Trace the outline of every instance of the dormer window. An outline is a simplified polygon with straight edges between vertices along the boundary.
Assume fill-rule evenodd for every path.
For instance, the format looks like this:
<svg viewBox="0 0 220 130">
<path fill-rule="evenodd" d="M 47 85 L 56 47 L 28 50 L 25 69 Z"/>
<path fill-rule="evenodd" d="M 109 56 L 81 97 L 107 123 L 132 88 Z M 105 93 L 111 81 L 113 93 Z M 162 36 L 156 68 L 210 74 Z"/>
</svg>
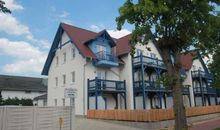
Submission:
<svg viewBox="0 0 220 130">
<path fill-rule="evenodd" d="M 102 45 L 96 45 L 97 52 L 106 52 L 106 47 Z"/>
</svg>

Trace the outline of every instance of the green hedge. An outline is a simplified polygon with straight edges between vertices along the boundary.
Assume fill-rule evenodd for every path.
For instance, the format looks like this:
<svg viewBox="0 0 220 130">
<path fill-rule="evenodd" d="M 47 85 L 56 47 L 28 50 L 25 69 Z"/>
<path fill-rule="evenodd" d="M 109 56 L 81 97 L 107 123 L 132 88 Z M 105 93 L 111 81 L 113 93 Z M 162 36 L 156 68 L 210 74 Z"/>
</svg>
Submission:
<svg viewBox="0 0 220 130">
<path fill-rule="evenodd" d="M 0 105 L 16 105 L 29 106 L 33 106 L 33 102 L 32 99 L 22 99 L 24 98 L 20 99 L 16 97 L 15 98 L 11 98 L 5 99 L 0 98 Z"/>
</svg>

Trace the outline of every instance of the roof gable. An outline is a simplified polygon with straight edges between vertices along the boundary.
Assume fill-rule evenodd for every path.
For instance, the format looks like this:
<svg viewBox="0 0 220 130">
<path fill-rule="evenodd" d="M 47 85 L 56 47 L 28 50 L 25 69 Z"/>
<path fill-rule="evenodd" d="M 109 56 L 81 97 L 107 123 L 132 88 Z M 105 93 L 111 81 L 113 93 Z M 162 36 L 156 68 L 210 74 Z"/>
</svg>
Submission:
<svg viewBox="0 0 220 130">
<path fill-rule="evenodd" d="M 194 59 L 198 59 L 201 63 L 203 67 L 206 72 L 209 72 L 207 67 L 203 59 L 202 58 L 202 57 L 198 51 L 196 50 L 192 50 L 194 51 L 191 51 L 186 54 L 182 54 L 180 58 L 181 58 L 180 61 L 181 59 L 182 68 L 186 70 L 190 70 L 192 67 Z"/>
</svg>

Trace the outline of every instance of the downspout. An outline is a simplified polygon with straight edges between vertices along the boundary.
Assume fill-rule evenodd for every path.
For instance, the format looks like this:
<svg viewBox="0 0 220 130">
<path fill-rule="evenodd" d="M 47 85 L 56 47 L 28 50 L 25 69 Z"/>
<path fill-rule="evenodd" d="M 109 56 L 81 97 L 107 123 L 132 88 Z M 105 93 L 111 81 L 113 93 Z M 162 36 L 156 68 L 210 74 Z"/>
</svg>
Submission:
<svg viewBox="0 0 220 130">
<path fill-rule="evenodd" d="M 85 68 L 87 64 L 87 58 L 86 61 L 84 62 L 86 62 L 83 66 L 83 114 L 85 117 L 85 108 L 86 110 L 85 103 L 85 99 L 88 99 L 84 97 L 86 96 L 84 95 L 86 95 L 85 92 L 86 92 L 85 89 L 86 88 L 88 87 L 86 86 L 85 85 L 85 81 L 87 81 L 85 75 Z M 87 94 L 87 96 L 88 96 L 88 95 Z M 88 101 L 87 100 L 87 102 L 88 102 Z"/>
</svg>

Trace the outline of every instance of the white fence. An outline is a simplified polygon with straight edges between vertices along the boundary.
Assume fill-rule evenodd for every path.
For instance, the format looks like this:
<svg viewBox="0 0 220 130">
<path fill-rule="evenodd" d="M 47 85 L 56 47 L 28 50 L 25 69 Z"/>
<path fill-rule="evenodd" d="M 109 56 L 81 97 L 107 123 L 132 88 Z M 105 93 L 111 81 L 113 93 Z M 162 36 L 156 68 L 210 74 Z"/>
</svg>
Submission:
<svg viewBox="0 0 220 130">
<path fill-rule="evenodd" d="M 0 130 L 71 130 L 70 127 L 71 127 L 70 122 L 70 117 L 71 111 L 70 113 L 71 108 L 67 106 L 68 107 L 28 107 L 23 106 L 19 107 L 0 107 Z M 72 130 L 74 130 L 75 123 L 75 119 L 74 110 L 72 112 L 73 117 L 72 120 Z"/>
</svg>

